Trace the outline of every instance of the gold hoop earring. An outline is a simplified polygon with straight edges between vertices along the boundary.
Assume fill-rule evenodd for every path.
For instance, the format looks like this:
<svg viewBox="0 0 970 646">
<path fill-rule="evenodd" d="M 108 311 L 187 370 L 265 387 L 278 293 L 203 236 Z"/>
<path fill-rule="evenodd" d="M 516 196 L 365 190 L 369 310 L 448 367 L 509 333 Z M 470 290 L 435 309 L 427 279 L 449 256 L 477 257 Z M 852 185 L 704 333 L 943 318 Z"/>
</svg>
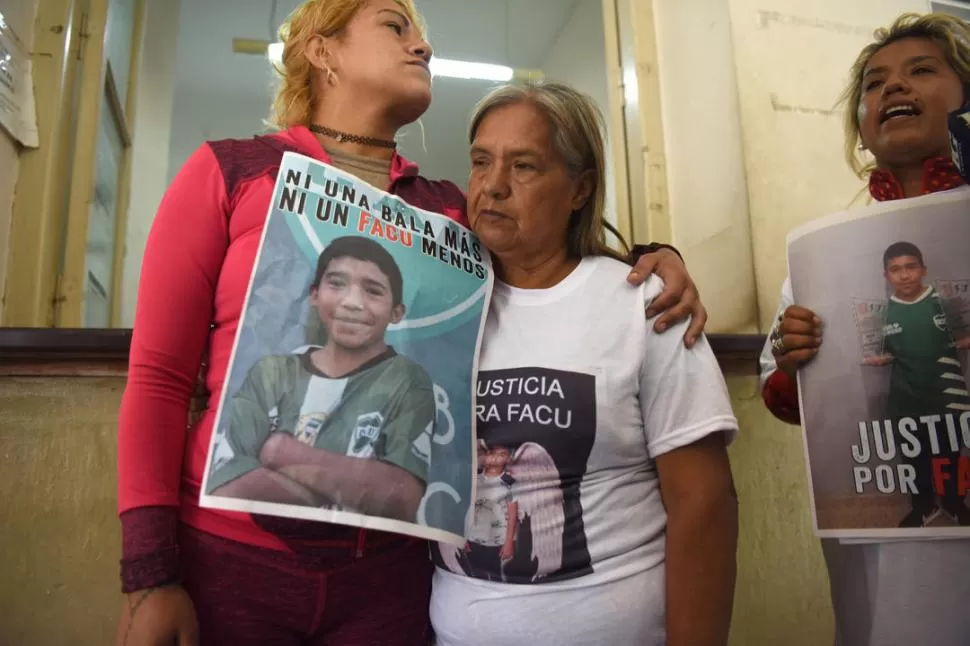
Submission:
<svg viewBox="0 0 970 646">
<path fill-rule="evenodd" d="M 326 76 L 328 85 L 335 86 L 337 83 L 337 75 L 333 72 L 331 68 L 327 67 L 326 70 L 327 78 Z"/>
</svg>

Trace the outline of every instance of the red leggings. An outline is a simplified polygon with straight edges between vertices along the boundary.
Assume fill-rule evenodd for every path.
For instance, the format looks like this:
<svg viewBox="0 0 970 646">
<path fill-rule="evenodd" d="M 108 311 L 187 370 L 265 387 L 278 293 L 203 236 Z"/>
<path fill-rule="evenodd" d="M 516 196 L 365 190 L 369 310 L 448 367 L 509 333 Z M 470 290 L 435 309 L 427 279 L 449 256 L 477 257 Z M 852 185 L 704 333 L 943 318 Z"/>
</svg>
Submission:
<svg viewBox="0 0 970 646">
<path fill-rule="evenodd" d="M 198 616 L 202 646 L 425 646 L 429 639 L 429 606 L 432 568 L 426 543 L 419 541 L 375 555 L 335 566 L 333 560 L 318 556 L 311 557 L 254 547 L 217 537 L 183 526 L 179 541 L 185 587 L 193 602 Z"/>
</svg>

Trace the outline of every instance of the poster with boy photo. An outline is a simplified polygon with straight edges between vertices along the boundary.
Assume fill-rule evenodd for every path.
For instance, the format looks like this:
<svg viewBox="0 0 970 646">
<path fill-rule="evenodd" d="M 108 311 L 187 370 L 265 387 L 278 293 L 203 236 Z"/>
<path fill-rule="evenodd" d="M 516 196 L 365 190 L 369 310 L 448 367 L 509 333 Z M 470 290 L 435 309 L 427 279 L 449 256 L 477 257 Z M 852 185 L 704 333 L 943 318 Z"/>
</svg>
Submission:
<svg viewBox="0 0 970 646">
<path fill-rule="evenodd" d="M 817 313 L 824 325 L 823 343 L 816 358 L 798 372 L 804 442 L 816 530 L 820 536 L 852 539 L 970 537 L 970 509 L 966 504 L 970 481 L 970 395 L 967 390 L 969 335 L 966 330 L 967 310 L 961 286 L 970 283 L 970 257 L 965 248 L 970 235 L 970 187 L 927 196 L 875 205 L 818 219 L 792 232 L 788 238 L 789 269 L 795 301 Z"/>
<path fill-rule="evenodd" d="M 351 525 L 408 534 L 439 541 L 463 543 L 475 497 L 474 374 L 493 278 L 487 252 L 470 230 L 442 215 L 423 211 L 340 170 L 300 155 L 286 152 L 280 168 L 216 418 L 202 490 L 201 506 Z"/>
</svg>

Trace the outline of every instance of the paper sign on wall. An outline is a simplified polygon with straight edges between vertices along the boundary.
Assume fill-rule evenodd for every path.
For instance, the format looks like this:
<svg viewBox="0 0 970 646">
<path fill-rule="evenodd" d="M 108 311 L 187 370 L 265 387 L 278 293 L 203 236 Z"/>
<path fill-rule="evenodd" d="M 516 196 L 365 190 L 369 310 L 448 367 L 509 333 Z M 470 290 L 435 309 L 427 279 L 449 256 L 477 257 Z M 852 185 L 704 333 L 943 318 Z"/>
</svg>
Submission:
<svg viewBox="0 0 970 646">
<path fill-rule="evenodd" d="M 33 87 L 32 64 L 27 47 L 10 26 L 2 13 L 0 13 L 0 123 L 11 136 L 25 146 L 35 148 L 39 145 Z"/>
</svg>

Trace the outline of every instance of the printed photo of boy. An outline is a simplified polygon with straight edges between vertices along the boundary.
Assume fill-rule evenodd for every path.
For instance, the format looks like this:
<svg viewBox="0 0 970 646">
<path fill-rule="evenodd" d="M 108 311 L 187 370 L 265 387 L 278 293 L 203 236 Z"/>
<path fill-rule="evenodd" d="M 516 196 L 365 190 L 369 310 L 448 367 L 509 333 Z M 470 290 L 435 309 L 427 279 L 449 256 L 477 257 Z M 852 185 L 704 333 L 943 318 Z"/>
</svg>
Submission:
<svg viewBox="0 0 970 646">
<path fill-rule="evenodd" d="M 249 372 L 244 383 L 227 404 L 225 417 L 212 453 L 212 470 L 206 486 L 209 494 L 257 501 L 309 505 L 413 522 L 427 483 L 435 415 L 433 383 L 423 367 L 396 352 L 384 339 L 388 326 L 400 322 L 405 314 L 402 273 L 390 253 L 370 238 L 350 236 L 334 239 L 320 255 L 309 293 L 311 306 L 318 314 L 326 339 L 322 346 L 312 346 L 297 354 L 264 356 Z"/>
<path fill-rule="evenodd" d="M 892 291 L 886 309 L 883 354 L 866 358 L 864 364 L 874 366 L 891 366 L 887 413 L 894 422 L 904 417 L 918 419 L 922 416 L 970 411 L 970 398 L 959 357 L 959 350 L 968 347 L 970 338 L 955 342 L 949 330 L 939 294 L 933 286 L 925 283 L 927 269 L 921 250 L 913 243 L 901 241 L 888 246 L 883 255 L 884 275 Z M 902 458 L 915 469 L 917 493 L 912 494 L 912 510 L 900 521 L 900 527 L 922 527 L 933 521 L 942 512 L 958 525 L 970 525 L 970 513 L 958 491 L 958 477 L 945 479 L 938 505 L 933 486 L 933 457 L 949 459 L 955 477 L 960 453 L 949 450 L 949 442 L 940 442 L 941 452 L 933 456 L 926 427 L 921 424 L 916 434 L 922 449 L 916 458 Z"/>
</svg>

